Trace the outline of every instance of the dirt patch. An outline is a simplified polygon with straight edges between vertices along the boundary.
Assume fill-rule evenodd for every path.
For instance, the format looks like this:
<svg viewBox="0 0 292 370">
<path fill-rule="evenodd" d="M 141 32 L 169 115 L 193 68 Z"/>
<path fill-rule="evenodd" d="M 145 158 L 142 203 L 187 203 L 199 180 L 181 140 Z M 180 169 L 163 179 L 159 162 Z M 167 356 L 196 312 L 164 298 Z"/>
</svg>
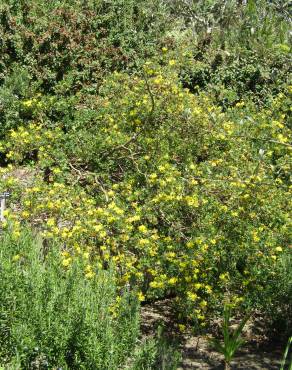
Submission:
<svg viewBox="0 0 292 370">
<path fill-rule="evenodd" d="M 19 168 L 14 169 L 8 173 L 7 174 L 6 176 L 11 176 L 18 180 L 19 184 L 22 186 L 30 186 L 33 184 L 36 174 L 36 170 L 33 169 L 29 167 L 22 167 L 24 168 L 19 167 Z"/>
<path fill-rule="evenodd" d="M 183 357 L 181 365 L 178 369 L 182 369 L 223 370 L 224 368 L 223 361 L 223 357 L 213 350 L 211 349 L 209 344 L 205 338 L 192 337 L 188 337 L 181 348 Z M 278 370 L 280 366 L 281 356 L 281 351 L 276 348 L 270 349 L 256 348 L 253 344 L 247 343 L 237 354 L 231 364 L 231 368 L 235 370 Z"/>
<path fill-rule="evenodd" d="M 187 332 L 183 334 L 180 333 L 175 322 L 170 300 L 164 300 L 142 307 L 142 331 L 145 336 L 154 335 L 157 327 L 161 324 L 165 327 L 167 336 L 173 341 L 177 342 L 182 354 L 182 360 L 177 370 L 189 370 L 193 369 L 210 370 L 224 370 L 223 357 L 211 348 L 207 338 L 203 336 L 196 336 Z M 259 337 L 251 338 L 250 329 L 246 336 L 247 343 L 238 352 L 231 364 L 231 368 L 235 370 L 279 370 L 283 349 L 280 344 L 269 344 L 261 342 Z"/>
</svg>

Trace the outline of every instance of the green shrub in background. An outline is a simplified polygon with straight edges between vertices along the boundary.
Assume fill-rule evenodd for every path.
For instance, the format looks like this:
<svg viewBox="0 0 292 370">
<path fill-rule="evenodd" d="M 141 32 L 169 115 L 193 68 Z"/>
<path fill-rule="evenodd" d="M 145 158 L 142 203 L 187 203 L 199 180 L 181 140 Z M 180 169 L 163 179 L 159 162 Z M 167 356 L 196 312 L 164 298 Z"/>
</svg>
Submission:
<svg viewBox="0 0 292 370">
<path fill-rule="evenodd" d="M 136 65 L 133 56 L 140 60 L 153 56 L 160 47 L 160 41 L 167 30 L 172 27 L 167 14 L 166 8 L 162 1 L 137 1 L 129 0 L 101 1 L 97 0 L 84 3 L 78 0 L 67 2 L 53 1 L 49 3 L 42 0 L 21 2 L 10 1 L 0 3 L 0 120 L 1 124 L 0 133 L 1 137 L 5 130 L 16 127 L 20 122 L 35 118 L 31 111 L 30 106 L 23 106 L 23 101 L 33 99 L 37 93 L 54 95 L 63 98 L 54 115 L 50 116 L 51 121 L 70 120 L 70 97 L 75 95 L 81 89 L 89 94 L 97 94 L 100 84 L 107 74 L 117 70 L 132 70 Z"/>
<path fill-rule="evenodd" d="M 113 271 L 98 271 L 94 277 L 85 274 L 86 266 L 81 258 L 69 269 L 64 271 L 59 253 L 54 245 L 47 251 L 40 239 L 29 232 L 22 232 L 20 240 L 15 242 L 7 232 L 1 236 L 0 289 L 0 364 L 6 368 L 15 369 L 50 369 L 54 368 L 71 369 L 121 369 L 139 361 L 143 367 L 147 363 L 151 367 L 156 360 L 157 353 L 156 342 L 152 343 L 152 353 L 148 352 L 147 362 L 142 355 L 151 343 L 138 341 L 139 329 L 139 309 L 137 299 L 130 293 L 117 291 Z"/>
<path fill-rule="evenodd" d="M 259 105 L 267 104 L 273 96 L 281 91 L 284 83 L 288 81 L 291 72 L 289 60 L 290 56 L 290 36 L 289 31 L 290 27 L 287 7 L 276 6 L 276 2 L 257 1 L 249 0 L 246 6 L 239 5 L 237 0 L 222 1 L 198 2 L 180 2 L 177 12 L 182 14 L 193 31 L 189 33 L 188 40 L 184 44 L 187 57 L 181 67 L 181 78 L 185 86 L 189 87 L 192 91 L 197 92 L 203 88 L 213 93 L 218 103 L 224 107 L 232 106 L 242 99 L 251 99 Z"/>
<path fill-rule="evenodd" d="M 77 93 L 96 95 L 105 78 L 114 71 L 126 71 L 131 74 L 150 57 L 162 63 L 161 49 L 168 49 L 175 58 L 180 60 L 181 82 L 193 92 L 206 88 L 224 108 L 233 105 L 241 99 L 251 98 L 259 104 L 267 103 L 270 98 L 282 90 L 282 85 L 289 79 L 289 24 L 286 7 L 267 5 L 265 1 L 249 1 L 247 6 L 239 6 L 236 0 L 220 1 L 172 1 L 162 0 L 138 1 L 130 0 L 90 1 L 85 4 L 79 0 L 67 2 L 55 1 L 48 3 L 43 0 L 20 2 L 10 0 L 0 3 L 0 137 L 6 130 L 17 127 L 21 123 L 39 118 L 30 106 L 22 105 L 41 94 L 44 100 L 54 102 L 54 111 L 48 116 L 41 115 L 41 119 L 54 124 L 69 124 L 74 113 L 73 105 L 78 100 Z"/>
</svg>

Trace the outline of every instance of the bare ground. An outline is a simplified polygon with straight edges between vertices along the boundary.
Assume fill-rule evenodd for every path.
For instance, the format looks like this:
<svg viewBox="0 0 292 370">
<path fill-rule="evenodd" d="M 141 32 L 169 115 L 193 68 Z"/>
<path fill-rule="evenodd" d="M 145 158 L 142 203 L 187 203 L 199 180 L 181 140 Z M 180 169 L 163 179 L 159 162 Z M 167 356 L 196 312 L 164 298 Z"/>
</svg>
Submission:
<svg viewBox="0 0 292 370">
<path fill-rule="evenodd" d="M 142 329 L 145 336 L 151 335 L 155 334 L 155 328 L 161 323 L 166 329 L 167 335 L 172 339 L 176 338 L 179 342 L 179 348 L 182 352 L 182 360 L 177 370 L 189 370 L 193 369 L 208 370 L 224 370 L 223 357 L 211 348 L 207 339 L 205 336 L 196 336 L 188 332 L 181 334 L 174 323 L 170 301 L 166 300 L 142 307 Z M 279 370 L 283 350 L 283 346 L 277 343 L 269 344 L 265 342 L 260 334 L 251 334 L 249 329 L 249 333 L 245 333 L 246 344 L 239 350 L 231 364 L 232 370 Z"/>
</svg>

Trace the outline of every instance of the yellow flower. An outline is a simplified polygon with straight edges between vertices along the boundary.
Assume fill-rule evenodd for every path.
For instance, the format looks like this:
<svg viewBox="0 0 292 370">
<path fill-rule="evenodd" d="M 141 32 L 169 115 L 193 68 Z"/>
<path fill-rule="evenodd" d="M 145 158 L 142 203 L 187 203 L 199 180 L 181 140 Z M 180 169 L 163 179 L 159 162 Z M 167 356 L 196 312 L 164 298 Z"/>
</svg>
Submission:
<svg viewBox="0 0 292 370">
<path fill-rule="evenodd" d="M 191 292 L 187 292 L 187 294 L 188 298 L 192 301 L 195 301 L 198 297 L 196 293 Z"/>
<path fill-rule="evenodd" d="M 91 265 L 87 265 L 85 268 L 85 272 L 89 272 L 92 271 L 92 266 Z"/>
<path fill-rule="evenodd" d="M 57 174 L 61 173 L 61 169 L 57 167 L 53 169 L 53 173 L 56 174 Z"/>
<path fill-rule="evenodd" d="M 206 293 L 211 294 L 212 292 L 212 288 L 208 285 L 205 286 Z"/>
<path fill-rule="evenodd" d="M 161 84 L 163 80 L 162 77 L 163 76 L 159 76 L 153 80 L 154 84 L 159 85 Z"/>
<path fill-rule="evenodd" d="M 54 226 L 55 224 L 55 220 L 53 218 L 49 218 L 47 221 L 47 225 L 50 227 Z"/>
<path fill-rule="evenodd" d="M 27 107 L 31 107 L 33 103 L 33 101 L 31 100 L 27 100 L 23 102 L 22 101 L 23 106 Z"/>
<path fill-rule="evenodd" d="M 151 179 L 149 180 L 153 180 L 157 179 L 157 174 L 156 173 L 152 173 L 153 174 L 150 174 L 149 178 Z"/>
<path fill-rule="evenodd" d="M 148 239 L 140 239 L 139 241 L 139 245 L 143 246 L 151 243 L 150 242 Z"/>
<path fill-rule="evenodd" d="M 167 252 L 166 254 L 165 252 L 165 257 L 169 260 L 173 259 L 176 255 L 175 252 Z"/>
<path fill-rule="evenodd" d="M 288 138 L 283 136 L 282 134 L 278 134 L 277 138 L 279 142 L 284 143 L 288 142 Z"/>
<path fill-rule="evenodd" d="M 87 259 L 88 259 L 90 254 L 88 253 L 90 252 L 84 252 L 83 255 L 84 258 Z"/>
<path fill-rule="evenodd" d="M 105 238 L 107 234 L 106 231 L 102 231 L 99 233 L 99 237 L 101 238 Z"/>
<path fill-rule="evenodd" d="M 194 196 L 186 196 L 185 199 L 188 206 L 193 207 L 195 208 L 199 206 L 199 203 L 197 197 L 193 195 Z"/>
<path fill-rule="evenodd" d="M 150 287 L 155 289 L 155 288 L 159 289 L 157 288 L 163 288 L 164 285 L 163 282 L 152 281 L 150 284 Z"/>
<path fill-rule="evenodd" d="M 85 275 L 86 278 L 90 279 L 94 277 L 95 275 L 96 274 L 92 271 L 88 271 Z"/>
<path fill-rule="evenodd" d="M 24 211 L 23 210 L 22 214 L 21 214 L 24 219 L 29 217 L 30 214 L 28 213 L 30 212 Z"/>
<path fill-rule="evenodd" d="M 169 279 L 168 282 L 170 285 L 175 285 L 177 281 L 177 278 L 175 277 L 173 277 Z"/>
<path fill-rule="evenodd" d="M 6 155 L 7 158 L 12 158 L 14 154 L 14 151 L 10 150 L 12 151 L 9 151 Z"/>
<path fill-rule="evenodd" d="M 224 282 L 228 281 L 229 275 L 228 273 L 223 273 L 219 275 L 219 279 Z"/>
<path fill-rule="evenodd" d="M 98 232 L 102 230 L 103 229 L 103 225 L 99 224 L 97 225 L 96 225 L 93 227 L 94 231 Z"/>
<path fill-rule="evenodd" d="M 53 202 L 50 201 L 47 203 L 47 207 L 50 209 L 54 209 L 55 207 L 55 206 Z"/>
<path fill-rule="evenodd" d="M 21 257 L 18 253 L 17 255 L 14 255 L 12 259 L 13 262 L 17 262 L 20 258 Z"/>
<path fill-rule="evenodd" d="M 184 332 L 186 328 L 187 327 L 183 324 L 180 324 L 178 325 L 180 332 Z"/>
<path fill-rule="evenodd" d="M 14 230 L 12 234 L 12 235 L 14 239 L 18 239 L 19 238 L 21 234 L 19 230 Z"/>
<path fill-rule="evenodd" d="M 190 241 L 186 243 L 187 248 L 192 248 L 194 246 L 194 242 L 192 241 Z"/>
<path fill-rule="evenodd" d="M 143 233 L 147 233 L 148 230 L 146 226 L 144 225 L 140 225 L 138 228 L 139 231 Z"/>
<path fill-rule="evenodd" d="M 69 257 L 70 258 L 63 259 L 62 264 L 64 267 L 68 267 L 69 266 L 71 262 L 71 258 Z"/>
<path fill-rule="evenodd" d="M 137 295 L 138 300 L 141 302 L 145 300 L 145 297 L 141 291 L 139 291 Z"/>
</svg>

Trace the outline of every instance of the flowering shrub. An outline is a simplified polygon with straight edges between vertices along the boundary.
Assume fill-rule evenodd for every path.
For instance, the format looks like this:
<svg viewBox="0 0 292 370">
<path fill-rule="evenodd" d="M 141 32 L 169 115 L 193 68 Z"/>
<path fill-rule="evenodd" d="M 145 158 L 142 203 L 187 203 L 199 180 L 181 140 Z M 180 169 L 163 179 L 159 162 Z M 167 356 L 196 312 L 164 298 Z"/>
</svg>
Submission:
<svg viewBox="0 0 292 370">
<path fill-rule="evenodd" d="M 106 269 L 113 262 L 116 266 L 119 286 L 127 284 L 137 290 L 140 301 L 173 295 L 182 311 L 187 317 L 204 326 L 220 306 L 225 294 L 231 294 L 234 304 L 261 306 L 267 285 L 277 278 L 279 255 L 289 254 L 290 233 L 289 176 L 291 172 L 291 131 L 287 122 L 287 105 L 291 92 L 288 87 L 271 102 L 269 107 L 259 110 L 251 103 L 242 101 L 224 112 L 205 94 L 193 95 L 179 84 L 177 61 L 165 57 L 164 67 L 150 61 L 145 64 L 141 75 L 131 76 L 117 72 L 109 76 L 102 86 L 98 98 L 82 94 L 76 98 L 71 125 L 67 127 L 52 125 L 45 119 L 29 123 L 9 131 L 1 145 L 1 151 L 9 165 L 1 182 L 2 190 L 13 190 L 15 207 L 6 212 L 6 224 L 17 240 L 21 223 L 27 222 L 41 229 L 48 243 L 57 239 L 62 246 L 62 264 L 65 271 L 70 270 L 80 255 L 85 260 L 84 273 L 87 278 L 94 278 L 96 271 Z M 32 166 L 35 172 L 32 183 L 24 185 L 10 174 L 19 166 Z M 50 102 L 39 104 L 37 98 L 25 104 L 33 113 L 40 108 L 42 117 L 50 116 L 53 108 Z"/>
<path fill-rule="evenodd" d="M 241 315 L 254 310 L 268 328 L 269 321 L 277 325 L 277 335 L 288 333 L 292 323 L 291 248 L 291 144 L 290 27 L 288 5 L 275 1 L 212 0 L 208 1 L 162 0 L 72 0 L 68 2 L 36 0 L 19 1 L 7 0 L 0 8 L 0 192 L 10 192 L 0 226 L 0 297 L 3 304 L 0 310 L 0 367 L 23 368 L 157 369 L 162 367 L 177 368 L 177 354 L 169 352 L 163 338 L 139 343 L 138 311 L 140 302 L 151 305 L 155 300 L 169 298 L 176 311 L 177 326 L 182 333 L 189 323 L 197 330 L 207 330 L 219 316 L 226 301 Z"/>
</svg>

